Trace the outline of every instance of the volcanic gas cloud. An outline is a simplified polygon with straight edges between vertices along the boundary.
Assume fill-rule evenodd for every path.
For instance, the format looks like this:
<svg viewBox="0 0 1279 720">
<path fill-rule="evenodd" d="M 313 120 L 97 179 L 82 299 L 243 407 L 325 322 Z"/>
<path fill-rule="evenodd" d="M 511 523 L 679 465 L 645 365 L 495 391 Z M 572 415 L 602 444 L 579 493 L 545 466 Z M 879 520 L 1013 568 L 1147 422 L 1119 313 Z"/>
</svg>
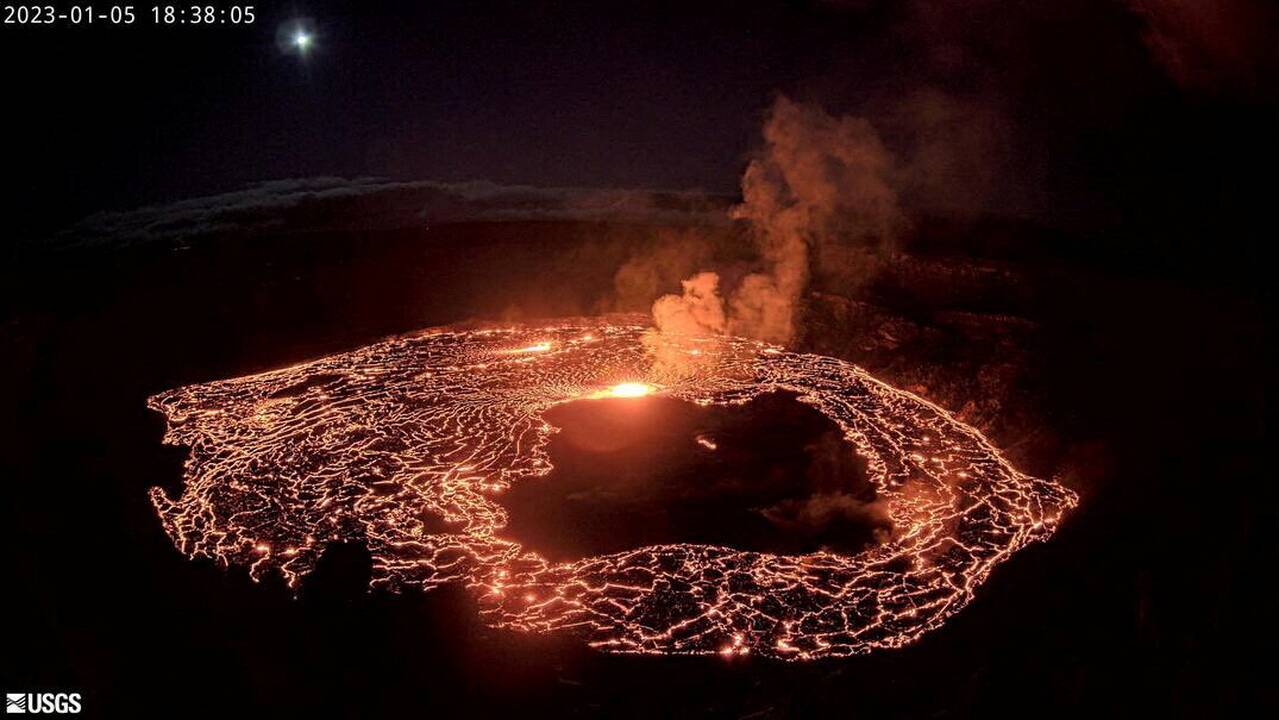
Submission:
<svg viewBox="0 0 1279 720">
<path fill-rule="evenodd" d="M 652 335 L 643 319 L 627 316 L 564 322 L 553 326 L 427 331 L 273 372 L 171 390 L 149 400 L 169 420 L 165 441 L 190 447 L 183 493 L 175 499 L 156 487 L 150 495 L 169 536 L 184 555 L 247 565 L 255 579 L 277 571 L 295 588 L 331 542 L 362 542 L 372 555 L 374 587 L 392 589 L 461 583 L 477 597 L 484 619 L 495 626 L 530 632 L 567 631 L 604 650 L 636 653 L 757 654 L 792 660 L 856 654 L 911 642 L 963 607 L 993 568 L 1029 541 L 1046 539 L 1077 498 L 1057 483 L 1028 477 L 1009 466 L 980 434 L 919 397 L 885 386 L 851 364 L 739 338 Z M 857 554 L 778 555 L 710 545 L 666 544 L 553 563 L 505 535 L 504 490 L 549 474 L 547 410 L 586 397 L 641 403 L 656 395 L 707 405 L 742 403 L 775 390 L 793 393 L 838 424 L 851 451 L 862 455 L 894 529 L 883 542 Z M 694 359 L 670 373 L 652 343 Z"/>
</svg>

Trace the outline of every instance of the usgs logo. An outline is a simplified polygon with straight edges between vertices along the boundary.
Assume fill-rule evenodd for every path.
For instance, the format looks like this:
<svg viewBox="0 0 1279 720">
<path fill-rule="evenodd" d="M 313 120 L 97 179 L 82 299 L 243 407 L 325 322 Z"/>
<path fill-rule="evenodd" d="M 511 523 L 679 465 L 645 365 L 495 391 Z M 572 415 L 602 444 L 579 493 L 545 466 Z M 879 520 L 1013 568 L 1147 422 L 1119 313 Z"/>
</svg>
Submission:
<svg viewBox="0 0 1279 720">
<path fill-rule="evenodd" d="M 81 712 L 81 695 L 77 693 L 6 693 L 6 700 L 5 711 L 9 714 L 75 714 Z"/>
</svg>

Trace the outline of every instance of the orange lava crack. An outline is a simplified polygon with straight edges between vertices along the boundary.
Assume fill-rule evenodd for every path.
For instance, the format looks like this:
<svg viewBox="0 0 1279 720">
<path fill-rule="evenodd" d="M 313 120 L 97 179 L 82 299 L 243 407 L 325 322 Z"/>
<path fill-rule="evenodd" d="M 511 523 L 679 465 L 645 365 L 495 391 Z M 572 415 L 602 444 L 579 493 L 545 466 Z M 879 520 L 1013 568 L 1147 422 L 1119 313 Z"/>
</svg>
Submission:
<svg viewBox="0 0 1279 720">
<path fill-rule="evenodd" d="M 170 538 L 184 555 L 247 565 L 255 580 L 277 571 L 295 589 L 329 542 L 364 542 L 373 558 L 373 586 L 393 589 L 460 582 L 476 595 L 486 623 L 525 632 L 571 632 L 597 648 L 615 652 L 756 655 L 793 660 L 857 654 L 910 643 L 965 606 L 993 568 L 1030 541 L 1047 539 L 1078 498 L 1069 489 L 1013 470 L 981 434 L 917 396 L 886 386 L 852 364 L 737 338 L 691 339 L 679 365 L 666 364 L 650 330 L 636 317 L 608 317 L 535 327 L 427 331 L 280 370 L 167 391 L 148 401 L 168 419 L 165 442 L 190 447 L 180 498 L 153 487 L 150 496 Z M 705 405 L 739 403 L 778 389 L 791 392 L 832 419 L 863 458 L 895 528 L 883 543 L 853 556 L 822 552 L 792 557 L 687 543 L 655 546 L 569 562 L 551 562 L 502 535 L 508 519 L 500 496 L 515 483 L 551 472 L 546 446 L 553 430 L 542 415 L 557 404 L 585 398 L 663 395 Z"/>
</svg>

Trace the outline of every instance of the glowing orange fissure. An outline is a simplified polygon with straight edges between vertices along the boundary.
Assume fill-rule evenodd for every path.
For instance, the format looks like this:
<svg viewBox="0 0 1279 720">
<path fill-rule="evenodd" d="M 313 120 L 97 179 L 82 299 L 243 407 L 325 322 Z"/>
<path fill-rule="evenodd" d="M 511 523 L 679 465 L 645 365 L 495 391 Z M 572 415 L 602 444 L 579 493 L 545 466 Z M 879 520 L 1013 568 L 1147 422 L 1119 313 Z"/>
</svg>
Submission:
<svg viewBox="0 0 1279 720">
<path fill-rule="evenodd" d="M 623 382 L 598 390 L 590 392 L 583 396 L 584 399 L 627 398 L 639 398 L 655 393 L 658 388 L 650 384 L 639 382 Z"/>
<path fill-rule="evenodd" d="M 295 589 L 330 542 L 363 542 L 373 558 L 372 586 L 393 589 L 461 582 L 478 597 L 483 618 L 492 625 L 525 632 L 574 632 L 598 649 L 639 653 L 755 654 L 792 660 L 862 653 L 910 643 L 963 607 L 994 567 L 1028 542 L 1047 539 L 1078 498 L 1057 483 L 1025 476 L 1011 467 L 980 434 L 926 401 L 878 382 L 850 363 L 729 337 L 676 374 L 655 361 L 642 318 L 626 316 L 567 321 L 548 327 L 429 331 L 260 375 L 180 388 L 150 398 L 149 405 L 167 416 L 166 442 L 190 446 L 183 493 L 177 499 L 154 487 L 150 495 L 169 536 L 184 555 L 246 565 L 255 579 L 277 572 Z M 836 422 L 855 451 L 868 459 L 868 474 L 887 507 L 895 531 L 882 544 L 851 556 L 823 552 L 791 557 L 691 544 L 660 545 L 570 562 L 551 562 L 503 535 L 508 515 L 499 498 L 513 484 L 551 471 L 546 444 L 554 430 L 541 415 L 559 403 L 586 398 L 639 398 L 655 393 L 704 405 L 740 403 L 777 389 L 793 392 Z M 427 515 L 441 522 L 445 531 L 427 530 Z M 713 439 L 697 438 L 706 450 L 715 450 Z"/>
<path fill-rule="evenodd" d="M 552 349 L 553 344 L 549 342 L 542 342 L 519 348 L 510 349 L 502 352 L 509 354 L 536 353 L 546 352 Z"/>
</svg>

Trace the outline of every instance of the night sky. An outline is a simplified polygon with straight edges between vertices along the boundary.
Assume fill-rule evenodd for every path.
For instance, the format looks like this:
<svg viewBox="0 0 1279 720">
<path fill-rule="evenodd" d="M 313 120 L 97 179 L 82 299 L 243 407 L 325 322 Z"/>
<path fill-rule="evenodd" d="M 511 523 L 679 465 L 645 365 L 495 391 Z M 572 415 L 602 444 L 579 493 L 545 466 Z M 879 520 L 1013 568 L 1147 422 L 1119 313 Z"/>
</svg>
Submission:
<svg viewBox="0 0 1279 720">
<path fill-rule="evenodd" d="M 316 176 L 449 180 L 475 179 L 546 186 L 694 188 L 732 194 L 759 134 L 762 117 L 777 93 L 871 120 L 890 148 L 904 156 L 921 147 L 943 159 L 932 188 L 906 200 L 924 211 L 1022 216 L 1087 237 L 1122 237 L 1137 250 L 1195 244 L 1207 233 L 1249 233 L 1246 212 L 1260 203 L 1261 191 L 1247 180 L 1273 148 L 1275 51 L 1266 31 L 1275 13 L 1249 0 L 1217 4 L 1173 3 L 1152 9 L 1141 1 L 1015 2 L 847 2 L 737 3 L 265 3 L 251 27 L 154 26 L 147 5 L 133 27 L 4 27 L 0 58 L 8 72 L 3 116 L 8 184 L 3 210 L 11 231 L 34 238 L 91 213 L 226 191 L 257 181 Z M 316 39 L 305 57 L 281 47 L 277 34 L 298 18 L 310 19 Z"/>
<path fill-rule="evenodd" d="M 810 14 L 780 7 L 736 18 L 726 9 L 636 6 L 630 9 L 588 4 L 436 2 L 398 4 L 338 3 L 262 6 L 252 27 L 9 28 L 2 50 L 6 67 L 37 67 L 10 79 L 5 125 L 33 151 L 8 169 L 20 179 L 15 208 L 56 197 L 72 213 L 220 191 L 253 181 L 315 175 L 488 180 L 557 185 L 692 187 L 731 191 L 773 90 L 822 65 L 821 53 L 803 50 L 798 40 L 818 30 Z M 316 27 L 315 49 L 305 59 L 277 49 L 276 27 L 294 17 L 311 17 Z"/>
</svg>

